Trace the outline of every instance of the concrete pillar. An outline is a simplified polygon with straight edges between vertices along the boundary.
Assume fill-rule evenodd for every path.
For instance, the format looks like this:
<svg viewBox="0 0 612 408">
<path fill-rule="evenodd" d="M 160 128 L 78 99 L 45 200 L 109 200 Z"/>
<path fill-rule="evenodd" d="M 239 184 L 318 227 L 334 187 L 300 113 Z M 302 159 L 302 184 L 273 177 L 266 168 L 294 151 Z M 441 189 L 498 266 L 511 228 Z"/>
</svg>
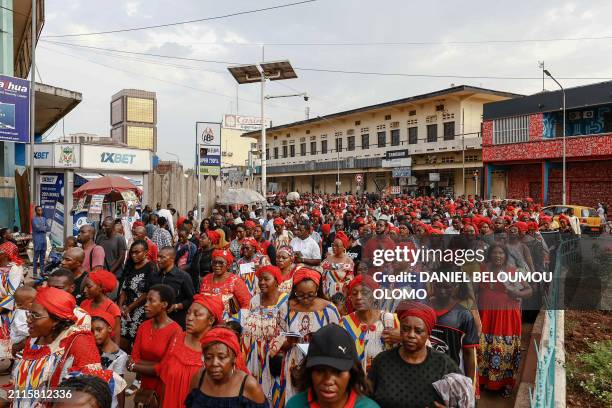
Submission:
<svg viewBox="0 0 612 408">
<path fill-rule="evenodd" d="M 17 221 L 15 214 L 17 208 L 16 203 L 16 195 L 14 174 L 15 170 L 15 143 L 11 142 L 0 142 L 0 209 L 0 225 L 7 227 L 15 226 Z M 0 74 L 12 76 L 14 73 L 14 59 L 13 36 L 9 34 L 13 32 L 13 14 L 11 10 L 13 9 L 13 0 L 0 0 L 0 35 Z"/>
<path fill-rule="evenodd" d="M 64 235 L 65 237 L 73 235 L 73 218 L 70 212 L 74 206 L 73 202 L 74 182 L 74 170 L 70 169 L 66 169 L 64 172 Z"/>
</svg>

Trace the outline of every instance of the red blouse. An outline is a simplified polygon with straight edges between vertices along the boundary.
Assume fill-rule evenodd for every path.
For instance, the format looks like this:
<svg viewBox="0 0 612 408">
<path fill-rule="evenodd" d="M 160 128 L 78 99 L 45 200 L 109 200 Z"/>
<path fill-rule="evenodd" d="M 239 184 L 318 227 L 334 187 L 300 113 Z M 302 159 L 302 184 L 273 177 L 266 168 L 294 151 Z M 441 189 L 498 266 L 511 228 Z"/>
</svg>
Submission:
<svg viewBox="0 0 612 408">
<path fill-rule="evenodd" d="M 186 332 L 179 332 L 173 338 L 168 346 L 168 349 L 161 362 L 155 366 L 156 371 L 164 384 L 164 394 L 162 400 L 162 408 L 183 408 L 185 400 L 190 391 L 190 384 L 192 376 L 196 374 L 203 364 L 201 350 L 194 350 L 185 345 Z"/>
<path fill-rule="evenodd" d="M 247 287 L 244 281 L 236 275 L 230 273 L 224 281 L 220 282 L 214 282 L 212 272 L 203 277 L 200 289 L 200 293 L 210 295 L 222 295 L 225 304 L 226 296 L 231 294 L 235 297 L 241 308 L 249 308 L 251 296 Z"/>
<path fill-rule="evenodd" d="M 160 329 L 153 328 L 153 319 L 149 319 L 142 323 L 137 332 L 132 352 L 132 359 L 137 363 L 143 360 L 149 362 L 153 362 L 157 363 L 161 361 L 165 354 L 169 344 L 172 339 L 176 334 L 181 332 L 181 327 L 174 321 Z M 163 383 L 157 376 L 153 377 L 151 376 L 141 375 L 142 382 L 141 389 L 152 389 L 156 391 L 158 395 L 162 395 L 163 389 Z"/>
<path fill-rule="evenodd" d="M 117 304 L 116 304 L 108 298 L 104 298 L 106 299 L 97 307 L 93 308 L 93 301 L 90 299 L 86 299 L 81 303 L 80 307 L 86 311 L 90 316 L 94 310 L 101 310 L 106 312 L 112 315 L 115 319 L 121 317 L 121 311 Z M 111 336 L 114 336 L 114 334 L 117 330 L 121 331 L 120 321 L 119 325 L 114 327 Z"/>
</svg>

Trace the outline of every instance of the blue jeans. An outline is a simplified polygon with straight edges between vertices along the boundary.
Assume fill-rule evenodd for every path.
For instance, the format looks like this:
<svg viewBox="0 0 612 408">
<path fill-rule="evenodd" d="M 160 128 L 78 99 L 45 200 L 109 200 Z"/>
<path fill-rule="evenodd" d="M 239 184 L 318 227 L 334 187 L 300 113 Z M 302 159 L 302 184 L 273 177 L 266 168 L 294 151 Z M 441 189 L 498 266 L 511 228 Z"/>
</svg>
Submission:
<svg viewBox="0 0 612 408">
<path fill-rule="evenodd" d="M 41 273 L 41 275 L 44 270 L 45 262 L 46 249 L 42 249 L 44 250 L 35 250 L 34 253 L 33 268 L 33 272 L 34 276 L 37 276 L 37 264 L 39 264 Z"/>
</svg>

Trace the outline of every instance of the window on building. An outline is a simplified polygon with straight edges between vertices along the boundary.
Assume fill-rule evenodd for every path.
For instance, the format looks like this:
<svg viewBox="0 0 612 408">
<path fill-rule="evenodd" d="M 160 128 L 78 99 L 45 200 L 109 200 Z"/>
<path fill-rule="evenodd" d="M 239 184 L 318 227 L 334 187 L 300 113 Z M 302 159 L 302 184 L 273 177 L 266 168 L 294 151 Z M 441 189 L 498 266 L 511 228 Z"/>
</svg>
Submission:
<svg viewBox="0 0 612 408">
<path fill-rule="evenodd" d="M 321 143 L 321 154 L 327 154 L 327 140 L 322 140 Z"/>
<path fill-rule="evenodd" d="M 122 109 L 122 104 L 123 98 L 120 98 L 112 102 L 111 107 L 111 125 L 115 125 L 123 120 Z"/>
<path fill-rule="evenodd" d="M 349 151 L 354 151 L 355 149 L 355 136 L 349 136 L 347 139 L 347 146 Z"/>
<path fill-rule="evenodd" d="M 295 157 L 295 145 L 290 145 L 290 157 Z"/>
<path fill-rule="evenodd" d="M 475 162 L 479 161 L 479 156 L 477 154 L 473 154 L 471 155 L 465 155 L 465 162 Z"/>
<path fill-rule="evenodd" d="M 287 158 L 288 154 L 288 149 L 287 145 L 283 145 L 285 146 L 282 146 L 282 156 L 283 158 Z"/>
<path fill-rule="evenodd" d="M 265 153 L 266 157 L 267 160 L 268 158 L 269 160 L 270 156 L 269 148 L 267 148 Z"/>
<path fill-rule="evenodd" d="M 377 145 L 380 149 L 380 147 L 385 147 L 386 145 L 386 132 L 384 131 L 382 131 L 377 133 L 377 137 L 378 141 Z"/>
<path fill-rule="evenodd" d="M 395 130 L 391 130 L 391 145 L 394 146 L 399 146 L 400 144 L 400 130 L 398 129 L 393 129 Z"/>
<path fill-rule="evenodd" d="M 273 152 L 274 150 L 274 159 L 278 159 L 279 157 L 279 151 L 278 147 L 274 147 Z"/>
<path fill-rule="evenodd" d="M 142 98 L 128 97 L 127 100 L 127 121 L 150 123 L 154 123 L 154 100 Z"/>
<path fill-rule="evenodd" d="M 503 144 L 527 142 L 529 137 L 529 117 L 527 115 L 513 117 L 496 119 L 493 122 L 493 144 Z"/>
<path fill-rule="evenodd" d="M 311 155 L 315 155 L 317 151 L 316 145 L 316 141 L 312 141 L 311 143 L 310 141 L 310 153 Z"/>
<path fill-rule="evenodd" d="M 437 124 L 430 124 L 428 125 L 427 126 L 427 142 L 437 142 Z"/>
<path fill-rule="evenodd" d="M 338 138 L 340 137 L 336 138 L 336 151 L 338 152 L 342 151 L 343 146 L 342 145 L 342 138 Z"/>
<path fill-rule="evenodd" d="M 411 127 L 409 128 L 408 129 L 408 143 L 411 144 L 417 144 L 418 142 L 418 127 Z"/>
<path fill-rule="evenodd" d="M 453 121 L 451 122 L 445 122 L 443 125 L 444 136 L 444 140 L 454 140 L 455 134 L 455 122 Z"/>
<path fill-rule="evenodd" d="M 454 163 L 454 157 L 452 156 L 445 156 L 441 158 L 441 163 Z"/>
<path fill-rule="evenodd" d="M 362 149 L 369 149 L 369 134 L 362 134 L 361 137 L 361 145 Z"/>
<path fill-rule="evenodd" d="M 154 150 L 154 129 L 150 127 L 128 126 L 127 131 L 127 145 L 133 147 L 143 148 L 145 149 Z"/>
<path fill-rule="evenodd" d="M 306 143 L 301 143 L 300 146 L 300 154 L 301 156 L 305 156 L 306 154 Z"/>
</svg>

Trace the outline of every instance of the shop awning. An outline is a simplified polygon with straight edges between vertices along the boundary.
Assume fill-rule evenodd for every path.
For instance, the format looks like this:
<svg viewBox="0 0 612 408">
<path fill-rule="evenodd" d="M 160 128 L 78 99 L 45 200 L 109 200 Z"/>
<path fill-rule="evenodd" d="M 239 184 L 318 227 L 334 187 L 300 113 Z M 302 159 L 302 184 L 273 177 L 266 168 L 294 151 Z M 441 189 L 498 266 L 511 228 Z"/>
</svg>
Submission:
<svg viewBox="0 0 612 408">
<path fill-rule="evenodd" d="M 35 90 L 35 132 L 39 135 L 43 134 L 66 115 L 80 103 L 82 99 L 82 94 L 78 92 L 52 86 L 46 84 L 36 83 Z"/>
</svg>

